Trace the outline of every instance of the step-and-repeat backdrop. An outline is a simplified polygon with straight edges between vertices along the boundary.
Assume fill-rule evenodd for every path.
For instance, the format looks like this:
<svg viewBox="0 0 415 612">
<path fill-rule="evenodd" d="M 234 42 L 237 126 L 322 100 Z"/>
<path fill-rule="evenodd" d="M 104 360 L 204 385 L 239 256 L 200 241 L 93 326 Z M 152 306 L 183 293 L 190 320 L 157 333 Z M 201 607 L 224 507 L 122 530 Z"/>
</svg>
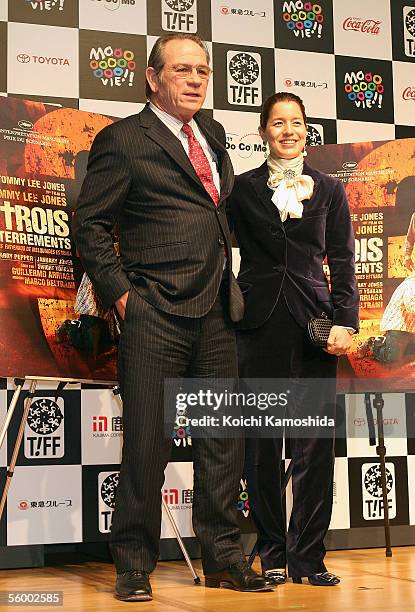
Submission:
<svg viewBox="0 0 415 612">
<path fill-rule="evenodd" d="M 309 117 L 309 145 L 356 143 L 345 147 L 315 149 L 310 157 L 314 165 L 343 179 L 353 206 L 364 313 L 363 337 L 379 333 L 382 314 L 395 289 L 411 275 L 402 263 L 409 213 L 400 203 L 400 226 L 392 221 L 398 197 L 413 178 L 413 139 L 415 135 L 415 0 L 286 1 L 212 0 L 0 0 L 0 93 L 5 96 L 0 117 L 0 276 L 1 354 L 0 421 L 13 395 L 13 376 L 36 375 L 102 380 L 114 379 L 112 342 L 85 354 L 74 331 L 73 300 L 81 275 L 70 239 L 70 215 L 84 171 L 87 154 L 94 134 L 108 123 L 141 110 L 145 102 L 143 80 L 146 57 L 156 37 L 168 31 L 198 32 L 209 44 L 214 72 L 204 107 L 226 127 L 227 146 L 237 173 L 262 164 L 265 154 L 257 132 L 259 109 L 264 99 L 275 91 L 289 90 L 303 97 Z M 96 385 L 69 385 L 57 398 L 50 385 L 41 387 L 32 406 L 0 530 L 0 545 L 95 541 L 108 538 L 118 477 L 122 435 L 122 412 L 117 395 Z M 410 393 L 413 363 L 410 358 L 398 366 L 381 364 L 360 353 L 357 339 L 354 353 L 345 370 L 357 378 L 375 376 L 384 379 L 385 423 L 389 509 L 392 525 L 415 525 L 415 494 L 409 484 L 415 477 L 415 394 Z M 331 529 L 378 526 L 383 516 L 379 470 L 374 448 L 369 446 L 362 393 L 339 396 L 334 500 Z M 163 492 L 184 536 L 191 536 L 192 477 L 190 432 L 177 427 Z M 22 408 L 24 393 L 0 456 L 0 485 L 4 480 Z M 250 531 L 249 494 L 242 480 L 238 503 L 243 531 Z M 163 520 L 162 537 L 174 537 L 168 523 Z M 404 146 L 394 148 L 394 138 L 405 138 Z"/>
</svg>

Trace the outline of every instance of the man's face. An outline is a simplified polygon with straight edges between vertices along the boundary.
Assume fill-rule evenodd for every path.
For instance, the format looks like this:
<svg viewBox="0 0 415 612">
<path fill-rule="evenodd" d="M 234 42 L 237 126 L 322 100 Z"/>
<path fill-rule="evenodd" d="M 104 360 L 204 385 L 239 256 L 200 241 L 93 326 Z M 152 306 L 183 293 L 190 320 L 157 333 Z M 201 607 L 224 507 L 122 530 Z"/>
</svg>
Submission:
<svg viewBox="0 0 415 612">
<path fill-rule="evenodd" d="M 147 68 L 146 75 L 153 93 L 151 100 L 156 106 L 185 123 L 190 121 L 194 114 L 199 111 L 205 99 L 210 73 L 205 52 L 198 44 L 191 40 L 174 39 L 167 42 L 163 50 L 164 60 L 164 66 L 160 73 L 156 74 L 153 67 Z"/>
</svg>

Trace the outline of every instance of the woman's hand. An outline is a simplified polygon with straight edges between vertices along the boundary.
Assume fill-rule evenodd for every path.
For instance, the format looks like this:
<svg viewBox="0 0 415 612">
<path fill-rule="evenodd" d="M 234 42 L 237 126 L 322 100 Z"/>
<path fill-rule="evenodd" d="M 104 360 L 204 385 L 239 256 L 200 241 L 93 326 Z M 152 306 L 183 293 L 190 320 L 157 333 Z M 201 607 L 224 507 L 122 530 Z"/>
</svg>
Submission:
<svg viewBox="0 0 415 612">
<path fill-rule="evenodd" d="M 334 325 L 331 329 L 329 337 L 327 343 L 327 347 L 328 348 L 324 349 L 327 353 L 339 356 L 347 353 L 351 346 L 352 342 L 352 337 L 348 330 L 340 326 Z"/>
</svg>

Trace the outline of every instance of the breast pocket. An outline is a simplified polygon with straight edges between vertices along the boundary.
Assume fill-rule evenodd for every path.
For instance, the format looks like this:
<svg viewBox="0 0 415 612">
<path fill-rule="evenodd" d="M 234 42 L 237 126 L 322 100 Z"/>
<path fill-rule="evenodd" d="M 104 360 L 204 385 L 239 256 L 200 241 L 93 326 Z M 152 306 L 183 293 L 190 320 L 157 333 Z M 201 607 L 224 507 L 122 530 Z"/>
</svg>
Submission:
<svg viewBox="0 0 415 612">
<path fill-rule="evenodd" d="M 326 211 L 321 209 L 313 210 L 308 210 L 304 209 L 303 214 L 301 219 L 305 221 L 309 219 L 315 220 L 318 219 L 322 219 L 326 217 Z"/>
<path fill-rule="evenodd" d="M 139 253 L 139 262 L 144 265 L 149 265 L 168 262 L 175 262 L 185 260 L 187 259 L 189 251 L 189 242 L 176 242 L 174 243 L 152 245 L 142 248 Z"/>
</svg>

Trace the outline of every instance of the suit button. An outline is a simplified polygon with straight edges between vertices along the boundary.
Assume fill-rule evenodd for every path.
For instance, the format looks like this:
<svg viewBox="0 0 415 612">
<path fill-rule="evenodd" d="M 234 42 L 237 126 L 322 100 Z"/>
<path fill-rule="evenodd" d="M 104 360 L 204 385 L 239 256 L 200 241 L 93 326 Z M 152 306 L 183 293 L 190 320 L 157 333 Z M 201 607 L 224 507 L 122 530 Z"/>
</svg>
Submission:
<svg viewBox="0 0 415 612">
<path fill-rule="evenodd" d="M 277 226 L 275 225 L 271 225 L 270 227 L 270 231 L 272 236 L 280 237 L 283 233 L 281 229 Z"/>
<path fill-rule="evenodd" d="M 225 245 L 225 244 L 224 240 L 220 237 L 219 236 L 218 243 L 220 247 L 221 245 L 221 247 Z"/>
<path fill-rule="evenodd" d="M 285 270 L 285 266 L 283 264 L 279 264 L 275 266 L 274 265 L 273 269 L 278 272 L 284 272 Z"/>
</svg>

